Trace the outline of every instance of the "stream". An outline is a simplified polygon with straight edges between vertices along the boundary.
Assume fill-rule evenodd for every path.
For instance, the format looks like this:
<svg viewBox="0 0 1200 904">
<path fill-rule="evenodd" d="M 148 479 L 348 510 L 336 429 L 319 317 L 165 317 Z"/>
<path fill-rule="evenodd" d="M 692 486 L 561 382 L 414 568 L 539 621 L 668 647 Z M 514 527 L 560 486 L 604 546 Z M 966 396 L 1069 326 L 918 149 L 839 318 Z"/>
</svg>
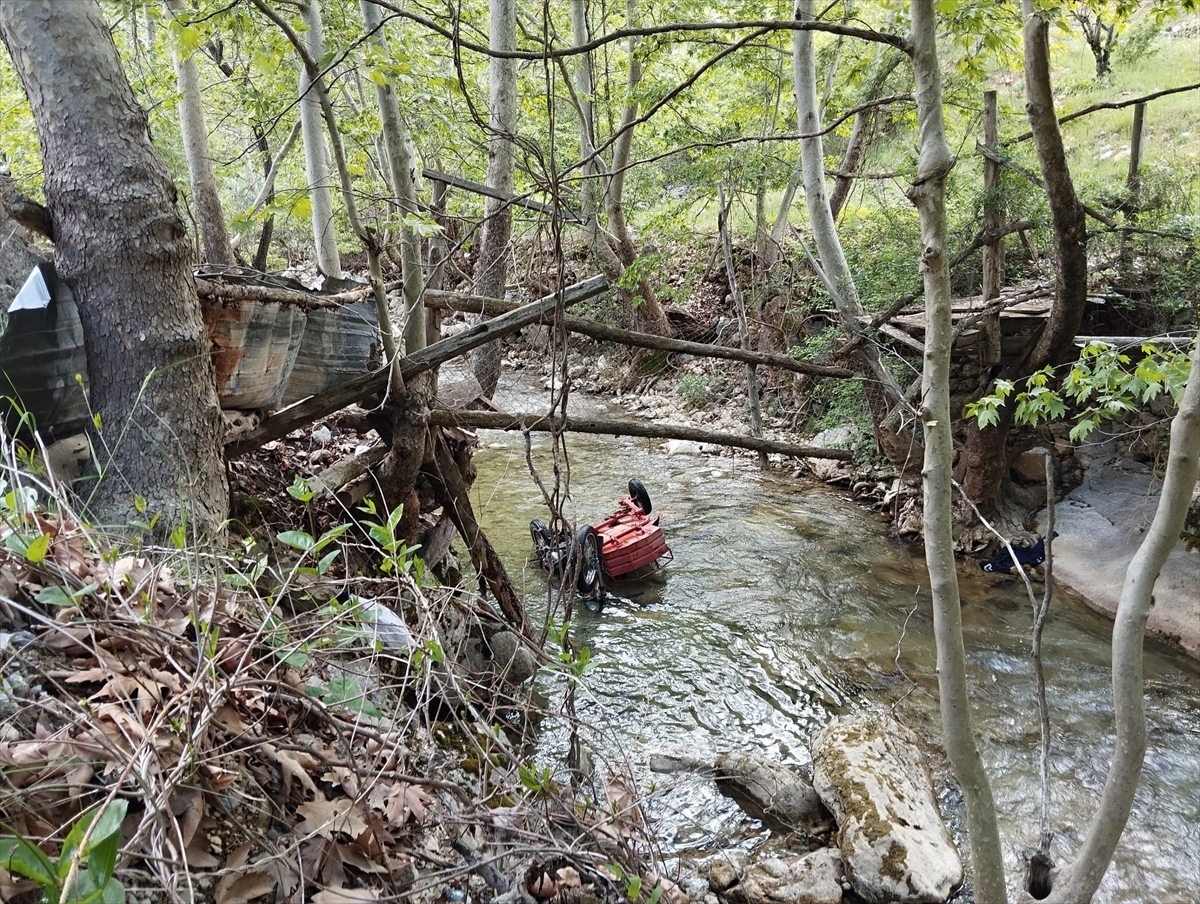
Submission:
<svg viewBox="0 0 1200 904">
<path fill-rule="evenodd" d="M 578 607 L 572 629 L 575 644 L 590 648 L 594 666 L 576 703 L 578 714 L 597 733 L 590 743 L 625 756 L 661 828 L 660 843 L 667 854 L 698 855 L 721 849 L 755 849 L 771 834 L 698 775 L 651 773 L 650 758 L 662 754 L 712 760 L 725 751 L 754 751 L 800 768 L 811 764 L 808 745 L 815 731 L 834 715 L 872 706 L 892 706 L 930 742 L 940 737 L 931 610 L 924 559 L 890 537 L 887 524 L 835 490 L 759 471 L 755 457 L 665 455 L 663 441 L 576 435 L 568 439 L 570 501 L 565 516 L 582 524 L 610 513 L 632 476 L 644 481 L 675 557 L 668 569 L 644 581 L 619 583 L 600 614 Z M 1133 813 L 1095 901 L 1117 904 L 1200 901 L 1200 665 L 1147 640 L 1146 679 L 1150 742 Z M 985 575 L 966 564 L 958 569 L 975 730 L 992 779 L 1013 893 L 1019 880 L 1018 852 L 1036 846 L 1039 821 L 1038 742 L 1034 681 L 1027 653 L 1032 611 L 1020 579 Z M 1043 635 L 1052 732 L 1051 778 L 1055 860 L 1063 863 L 1087 831 L 1112 750 L 1109 623 L 1060 588 Z M 528 521 L 549 515 L 526 464 L 524 438 L 516 433 L 481 431 L 473 498 L 481 522 L 536 616 L 545 615 L 546 579 L 531 559 Z M 501 391 L 500 405 L 510 411 L 545 411 L 540 389 L 530 375 Z M 960 797 L 934 766 L 944 814 L 966 860 Z M 531 454 L 543 482 L 553 485 L 550 438 L 534 434 Z M 605 403 L 575 396 L 571 412 L 600 414 L 614 410 Z M 546 750 L 554 746 L 554 726 L 547 722 Z"/>
</svg>

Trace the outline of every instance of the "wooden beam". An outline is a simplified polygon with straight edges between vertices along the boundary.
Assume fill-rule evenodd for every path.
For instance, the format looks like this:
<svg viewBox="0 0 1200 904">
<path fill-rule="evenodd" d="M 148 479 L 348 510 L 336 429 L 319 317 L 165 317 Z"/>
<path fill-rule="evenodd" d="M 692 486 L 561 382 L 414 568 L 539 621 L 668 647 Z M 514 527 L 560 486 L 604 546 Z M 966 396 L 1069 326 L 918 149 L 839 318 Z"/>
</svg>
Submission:
<svg viewBox="0 0 1200 904">
<path fill-rule="evenodd" d="M 607 291 L 608 281 L 602 274 L 497 317 L 480 323 L 463 332 L 433 344 L 399 361 L 401 375 L 406 382 L 419 374 L 534 322 L 552 310 L 561 300 L 564 308 Z M 266 418 L 250 433 L 226 447 L 227 458 L 235 458 L 271 440 L 285 435 L 293 430 L 383 390 L 388 383 L 388 368 L 384 367 L 355 378 L 332 390 L 300 401 Z"/>
<path fill-rule="evenodd" d="M 585 318 L 564 316 L 564 325 L 569 331 L 600 340 L 639 347 L 738 361 L 745 363 L 774 367 L 809 375 L 836 378 L 850 378 L 857 375 L 854 371 L 841 367 L 815 364 L 788 357 L 735 348 L 693 342 L 611 327 Z M 504 314 L 517 308 L 514 303 L 480 296 L 465 296 L 457 293 L 425 292 L 427 307 L 441 308 L 492 315 Z M 551 314 L 547 313 L 542 322 L 551 323 Z"/>
<path fill-rule="evenodd" d="M 549 432 L 557 430 L 568 432 L 667 439 L 679 439 L 801 458 L 816 458 L 851 461 L 854 453 L 850 450 L 811 447 L 740 435 L 723 433 L 684 426 L 636 420 L 567 417 L 499 412 L 453 410 L 435 407 L 430 414 L 430 425 L 465 427 L 514 431 Z"/>
</svg>

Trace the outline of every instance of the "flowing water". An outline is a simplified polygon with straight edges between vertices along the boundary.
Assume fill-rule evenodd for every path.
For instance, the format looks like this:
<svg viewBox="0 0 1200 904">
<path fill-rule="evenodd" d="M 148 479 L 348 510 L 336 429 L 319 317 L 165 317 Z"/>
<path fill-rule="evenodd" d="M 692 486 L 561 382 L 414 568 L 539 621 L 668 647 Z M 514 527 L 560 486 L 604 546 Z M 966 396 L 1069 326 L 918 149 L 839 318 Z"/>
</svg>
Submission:
<svg viewBox="0 0 1200 904">
<path fill-rule="evenodd" d="M 887 525 L 835 491 L 760 472 L 751 457 L 666 456 L 659 441 L 581 436 L 569 438 L 570 492 L 566 515 L 583 523 L 607 515 L 633 476 L 646 483 L 675 559 L 668 569 L 642 582 L 623 582 L 599 615 L 579 609 L 572 630 L 577 645 L 590 647 L 595 665 L 576 709 L 623 751 L 662 822 L 664 849 L 682 854 L 762 844 L 769 833 L 697 776 L 656 776 L 647 767 L 657 753 L 711 760 L 723 752 L 751 750 L 796 766 L 808 766 L 810 738 L 831 716 L 868 706 L 899 704 L 901 714 L 932 742 L 940 736 L 928 581 L 923 560 L 889 537 Z M 1148 641 L 1146 670 L 1150 742 L 1134 811 L 1096 902 L 1200 902 L 1200 667 Z M 1036 845 L 1039 821 L 1038 729 L 1028 648 L 1030 605 L 1020 580 L 996 578 L 960 568 L 963 619 L 976 733 L 991 774 L 1002 836 L 1015 881 L 1018 852 Z M 1109 690 L 1110 624 L 1060 590 L 1043 637 L 1053 736 L 1050 771 L 1056 860 L 1075 850 L 1088 827 L 1112 749 L 1112 715 Z M 535 610 L 546 597 L 546 580 L 530 560 L 529 520 L 548 517 L 539 491 L 528 474 L 522 436 L 484 431 L 473 497 L 485 529 Z M 501 400 L 511 410 L 545 410 L 535 390 L 511 386 Z M 553 483 L 549 437 L 534 435 L 531 455 L 544 482 Z M 961 848 L 961 801 L 943 782 L 942 802 Z M 572 399 L 578 413 L 602 411 L 592 399 Z"/>
</svg>

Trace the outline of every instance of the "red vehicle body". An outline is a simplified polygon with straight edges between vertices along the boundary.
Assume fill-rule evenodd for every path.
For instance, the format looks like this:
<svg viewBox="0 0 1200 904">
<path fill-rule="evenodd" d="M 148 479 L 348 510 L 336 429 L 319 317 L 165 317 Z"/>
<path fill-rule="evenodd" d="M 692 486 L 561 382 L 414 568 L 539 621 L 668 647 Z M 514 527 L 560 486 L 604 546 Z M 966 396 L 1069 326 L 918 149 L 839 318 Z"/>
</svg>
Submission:
<svg viewBox="0 0 1200 904">
<path fill-rule="evenodd" d="M 673 558 L 657 518 L 650 518 L 651 504 L 648 492 L 639 480 L 629 480 L 629 497 L 619 500 L 617 511 L 596 524 L 583 527 L 574 538 L 565 530 L 555 537 L 543 521 L 531 521 L 530 530 L 537 558 L 542 567 L 553 572 L 565 567 L 577 566 L 577 587 L 586 597 L 600 594 L 604 578 L 613 580 L 628 576 L 645 577 L 665 567 Z"/>
<path fill-rule="evenodd" d="M 631 574 L 654 564 L 661 558 L 669 556 L 670 552 L 657 518 L 651 519 L 632 497 L 618 501 L 619 510 L 592 527 L 603 541 L 600 550 L 601 561 L 605 574 L 613 579 Z"/>
</svg>

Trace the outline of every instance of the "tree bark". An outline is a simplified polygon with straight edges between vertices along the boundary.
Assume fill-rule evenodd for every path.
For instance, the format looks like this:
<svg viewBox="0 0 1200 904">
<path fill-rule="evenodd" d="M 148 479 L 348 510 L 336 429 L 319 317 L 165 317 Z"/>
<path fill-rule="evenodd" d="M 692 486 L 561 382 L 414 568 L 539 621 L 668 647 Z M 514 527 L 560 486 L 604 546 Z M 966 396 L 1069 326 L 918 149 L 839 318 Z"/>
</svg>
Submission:
<svg viewBox="0 0 1200 904">
<path fill-rule="evenodd" d="M 95 518 L 122 525 L 135 515 L 136 496 L 144 498 L 146 512 L 161 514 L 165 531 L 186 517 L 198 534 L 219 534 L 228 513 L 228 492 L 221 453 L 222 428 L 207 338 L 193 281 L 191 245 L 175 204 L 175 190 L 167 169 L 150 142 L 146 116 L 135 101 L 107 26 L 94 0 L 73 5 L 69 16 L 55 0 L 12 0 L 0 4 L 0 31 L 30 100 L 42 148 L 47 203 L 55 224 L 57 270 L 75 294 L 84 330 L 89 369 L 90 403 L 98 424 L 91 432 L 101 472 L 87 503 Z"/>
<path fill-rule="evenodd" d="M 870 147 L 872 140 L 872 128 L 879 111 L 873 108 L 856 113 L 853 121 L 851 134 L 830 195 L 830 206 L 832 218 L 836 221 L 849 197 L 862 157 Z M 903 59 L 903 55 L 888 48 L 879 47 L 865 86 L 859 97 L 859 103 L 866 103 L 882 96 L 887 79 Z"/>
<path fill-rule="evenodd" d="M 979 904 L 994 904 L 1007 901 L 1002 856 L 993 797 L 987 773 L 974 738 L 968 697 L 959 590 L 954 556 L 952 498 L 953 441 L 951 427 L 949 377 L 952 342 L 951 296 L 946 245 L 945 178 L 955 162 L 945 138 L 940 71 L 936 50 L 936 19 L 931 2 L 912 0 L 912 43 L 918 113 L 919 155 L 917 178 L 908 194 L 920 213 L 922 240 L 922 264 L 926 310 L 926 326 L 921 415 L 925 433 L 923 478 L 925 555 L 929 570 L 937 654 L 939 695 L 946 752 L 963 791 L 974 867 L 974 891 Z"/>
<path fill-rule="evenodd" d="M 1027 0 L 1024 4 L 1024 43 L 1027 110 L 1052 215 L 1056 261 L 1056 298 L 1040 338 L 1026 359 L 1008 367 L 1000 377 L 1015 381 L 1050 364 L 1055 365 L 1075 357 L 1074 343 L 1087 303 L 1087 237 L 1084 211 L 1076 195 L 1054 109 L 1049 56 L 1049 21 Z M 1002 483 L 1007 474 L 1007 439 L 1013 420 L 1010 406 L 1005 406 L 998 424 L 984 429 L 969 428 L 966 448 L 967 470 L 963 486 L 969 498 L 985 509 L 994 509 L 999 502 Z"/>
<path fill-rule="evenodd" d="M 390 163 L 391 187 L 401 214 L 400 237 L 403 282 L 404 330 L 405 354 L 412 354 L 426 346 L 425 314 L 421 300 L 423 277 L 420 243 L 408 219 L 419 217 L 414 178 L 414 164 L 397 98 L 390 84 L 376 84 L 376 92 L 380 113 L 384 143 Z M 360 0 L 360 8 L 366 31 L 374 34 L 369 38 L 384 56 L 388 55 L 380 8 L 369 0 Z"/>
<path fill-rule="evenodd" d="M 1091 901 L 1111 860 L 1130 813 L 1143 764 L 1147 741 L 1144 695 L 1144 633 L 1153 600 L 1152 591 L 1166 559 L 1177 544 L 1200 471 L 1200 333 L 1191 356 L 1191 370 L 1185 392 L 1172 425 L 1166 473 L 1153 522 L 1127 570 L 1113 630 L 1112 649 L 1112 680 L 1116 736 L 1114 753 L 1099 804 L 1078 858 L 1064 870 L 1047 900 L 1053 904 L 1070 904 Z"/>
<path fill-rule="evenodd" d="M 179 34 L 173 33 L 172 52 L 179 92 L 179 115 L 183 148 L 188 167 L 193 204 L 203 249 L 205 263 L 221 266 L 234 266 L 236 261 L 219 195 L 208 138 L 195 52 L 183 52 Z M 180 0 L 169 0 L 169 10 L 178 18 L 184 7 Z"/>
<path fill-rule="evenodd" d="M 630 37 L 627 48 L 628 66 L 625 93 L 626 99 L 616 141 L 613 147 L 611 174 L 605 186 L 604 203 L 609 233 L 613 236 L 616 255 L 623 271 L 634 263 L 638 256 L 625 215 L 624 200 L 625 177 L 631 157 L 633 137 L 638 115 L 637 88 L 642 78 L 642 66 L 637 54 L 637 38 Z M 633 323 L 641 325 L 645 331 L 669 337 L 673 333 L 652 285 L 648 279 L 639 279 L 637 295 L 642 300 L 635 307 L 632 294 L 624 289 L 617 288 L 618 297 L 630 308 Z M 626 0 L 627 27 L 634 28 L 637 16 L 637 0 Z M 609 273 L 615 284 L 616 279 Z"/>
<path fill-rule="evenodd" d="M 320 100 L 312 89 L 312 80 L 305 62 L 301 59 L 299 86 L 301 130 L 316 255 L 318 268 L 327 277 L 338 279 L 343 277 L 334 221 L 331 166 L 326 141 Z M 307 29 L 304 39 L 308 55 L 319 62 L 323 54 L 323 25 L 319 0 L 306 0 L 301 7 L 301 15 Z"/>
<path fill-rule="evenodd" d="M 514 186 L 518 104 L 516 63 L 514 59 L 492 56 L 489 61 L 489 128 L 487 185 L 503 195 L 512 195 Z M 480 252 L 475 271 L 475 290 L 477 294 L 502 299 L 505 295 L 507 264 L 512 222 L 511 207 L 507 202 L 486 196 L 484 205 L 485 215 Z M 489 7 L 489 46 L 493 51 L 508 52 L 516 49 L 516 15 L 515 0 L 491 0 Z M 486 397 L 494 395 L 499 381 L 501 366 L 501 346 L 497 343 L 481 347 L 472 358 L 472 369 Z"/>
<path fill-rule="evenodd" d="M 809 137 L 801 139 L 801 164 L 806 201 L 812 230 L 822 267 L 831 282 L 830 291 L 847 330 L 853 335 L 863 332 L 859 319 L 863 311 L 855 283 L 844 254 L 829 203 L 824 174 L 824 154 L 816 92 L 815 60 L 812 31 L 798 30 L 793 33 L 793 67 L 799 131 Z M 875 346 L 863 342 L 854 354 L 855 364 L 870 375 L 865 387 L 876 436 L 882 450 L 893 463 L 903 466 L 912 447 L 911 438 L 900 436 L 890 423 L 890 416 L 895 405 L 902 403 L 904 394 L 895 379 L 884 365 Z M 795 15 L 796 20 L 809 21 L 814 18 L 814 0 L 796 0 Z"/>
<path fill-rule="evenodd" d="M 778 454 L 791 457 L 843 461 L 853 461 L 853 450 L 798 445 L 766 439 L 644 420 L 564 417 L 559 415 L 524 414 L 488 411 L 461 411 L 435 407 L 430 414 L 430 425 L 456 426 L 513 431 L 546 432 L 573 432 L 597 435 L 632 436 L 656 439 L 677 439 L 755 451 L 761 455 Z"/>
</svg>

